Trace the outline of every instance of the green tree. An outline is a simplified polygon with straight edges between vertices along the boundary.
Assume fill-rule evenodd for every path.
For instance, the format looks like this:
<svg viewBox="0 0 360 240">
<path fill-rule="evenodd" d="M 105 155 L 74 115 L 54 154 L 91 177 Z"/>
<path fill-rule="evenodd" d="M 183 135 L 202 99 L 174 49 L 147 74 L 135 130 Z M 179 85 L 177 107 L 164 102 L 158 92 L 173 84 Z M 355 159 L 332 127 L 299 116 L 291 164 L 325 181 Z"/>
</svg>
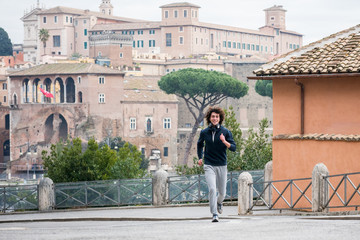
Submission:
<svg viewBox="0 0 360 240">
<path fill-rule="evenodd" d="M 40 28 L 39 34 L 39 38 L 40 40 L 43 44 L 44 52 L 44 56 L 45 54 L 46 43 L 50 36 L 49 33 L 50 32 L 46 29 L 42 28 L 41 30 Z"/>
<path fill-rule="evenodd" d="M 228 151 L 227 152 L 228 166 L 228 170 L 231 171 L 237 171 L 241 170 L 242 162 L 241 156 L 240 153 L 242 152 L 244 145 L 244 140 L 242 137 L 242 132 L 240 128 L 240 124 L 237 122 L 235 113 L 232 106 L 231 107 L 230 105 L 229 110 L 224 109 L 225 115 L 225 117 L 224 126 L 231 131 L 234 140 L 236 144 L 236 152 Z"/>
<path fill-rule="evenodd" d="M 4 29 L 0 27 L 0 56 L 12 56 L 13 54 L 13 50 L 11 41 L 7 33 Z"/>
<path fill-rule="evenodd" d="M 186 145 L 182 164 L 186 165 L 187 163 L 191 147 L 198 128 L 204 117 L 204 112 L 207 107 L 211 105 L 216 105 L 222 102 L 225 98 L 230 97 L 237 99 L 246 95 L 249 87 L 244 83 L 226 74 L 215 71 L 209 71 L 201 69 L 186 68 L 175 72 L 172 72 L 162 77 L 158 84 L 161 90 L 165 91 L 168 94 L 174 94 L 185 101 L 186 104 L 195 121 Z"/>
<path fill-rule="evenodd" d="M 224 126 L 230 130 L 237 145 L 237 151 L 235 152 L 227 151 L 228 163 L 228 171 L 253 170 L 264 169 L 266 163 L 272 160 L 272 150 L 271 135 L 266 133 L 266 130 L 269 126 L 268 119 L 263 119 L 259 124 L 259 128 L 256 132 L 252 127 L 249 130 L 247 139 L 243 137 L 242 132 L 240 128 L 240 124 L 237 122 L 235 114 L 232 107 L 230 105 L 229 110 L 225 110 L 225 119 Z M 194 158 L 194 163 L 193 167 L 183 166 L 176 166 L 176 172 L 180 175 L 186 175 L 199 174 L 203 173 L 203 167 L 198 165 L 198 159 Z"/>
<path fill-rule="evenodd" d="M 188 165 L 178 165 L 175 167 L 175 171 L 180 175 L 191 175 L 200 174 L 204 174 L 204 170 L 203 165 L 201 166 L 200 167 L 198 163 L 199 159 L 195 157 L 193 159 L 193 166 L 191 167 L 186 166 Z"/>
<path fill-rule="evenodd" d="M 61 182 L 73 182 L 84 181 L 105 180 L 119 178 L 135 178 L 142 177 L 146 174 L 146 169 L 141 169 L 140 165 L 142 161 L 141 152 L 136 149 L 136 147 L 126 142 L 120 147 L 116 151 L 112 149 L 106 144 L 99 145 L 94 139 L 89 139 L 86 150 L 82 151 L 82 143 L 80 138 L 76 138 L 71 141 L 60 142 L 51 145 L 50 153 L 44 150 L 42 153 L 42 157 L 47 173 L 46 175 L 56 183 Z"/>
<path fill-rule="evenodd" d="M 269 123 L 267 119 L 263 119 L 259 124 L 259 131 L 254 131 L 251 127 L 249 130 L 249 135 L 244 144 L 244 147 L 242 155 L 242 170 L 250 170 L 263 169 L 266 163 L 272 159 L 272 144 L 270 139 L 271 135 L 267 134 L 265 129 L 269 127 Z"/>
<path fill-rule="evenodd" d="M 257 80 L 255 87 L 255 91 L 260 95 L 263 96 L 267 96 L 271 98 L 273 97 L 272 85 L 272 81 L 270 80 Z"/>
<path fill-rule="evenodd" d="M 111 170 L 111 174 L 112 178 L 117 179 L 118 179 L 141 178 L 145 176 L 146 172 L 145 170 L 140 168 L 142 161 L 142 156 L 141 152 L 137 150 L 136 146 L 134 146 L 128 143 L 124 143 L 126 144 L 121 148 L 119 150 L 117 154 L 117 160 Z"/>
</svg>

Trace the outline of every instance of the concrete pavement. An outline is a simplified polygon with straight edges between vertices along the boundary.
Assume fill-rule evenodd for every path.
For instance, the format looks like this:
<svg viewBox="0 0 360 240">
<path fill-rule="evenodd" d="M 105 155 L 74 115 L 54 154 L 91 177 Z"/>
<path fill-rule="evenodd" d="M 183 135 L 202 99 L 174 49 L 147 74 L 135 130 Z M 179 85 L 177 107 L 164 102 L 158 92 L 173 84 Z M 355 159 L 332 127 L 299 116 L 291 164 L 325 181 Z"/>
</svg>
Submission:
<svg viewBox="0 0 360 240">
<path fill-rule="evenodd" d="M 337 239 L 341 238 L 352 239 L 359 239 L 360 233 L 360 212 L 349 212 L 345 214 L 318 214 L 287 211 L 280 214 L 279 211 L 255 211 L 252 215 L 237 216 L 237 206 L 225 206 L 219 223 L 211 223 L 211 217 L 208 204 L 194 205 L 187 205 L 180 205 L 160 207 L 147 206 L 82 209 L 70 210 L 58 210 L 50 212 L 33 212 L 0 214 L 0 239 L 107 239 L 218 239 L 222 238 L 233 239 L 318 239 Z"/>
</svg>

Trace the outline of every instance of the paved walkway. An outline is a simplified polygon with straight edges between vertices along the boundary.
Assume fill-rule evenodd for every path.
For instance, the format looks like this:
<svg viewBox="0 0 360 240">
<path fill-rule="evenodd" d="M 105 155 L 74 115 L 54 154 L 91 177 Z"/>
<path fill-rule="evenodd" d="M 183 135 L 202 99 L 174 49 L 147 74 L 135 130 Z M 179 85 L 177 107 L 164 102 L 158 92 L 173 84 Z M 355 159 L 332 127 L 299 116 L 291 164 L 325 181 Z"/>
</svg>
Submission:
<svg viewBox="0 0 360 240">
<path fill-rule="evenodd" d="M 279 211 L 257 211 L 250 215 L 237 216 L 237 206 L 225 206 L 219 223 L 211 223 L 211 216 L 208 205 L 205 205 L 187 205 L 156 207 L 149 206 L 137 207 L 122 207 L 67 210 L 58 210 L 50 212 L 33 212 L 0 214 L 0 239 L 121 239 L 228 239 L 318 239 L 359 239 L 360 233 L 360 212 L 355 212 L 339 215 L 329 215 L 295 212 L 290 211 L 279 213 Z"/>
</svg>

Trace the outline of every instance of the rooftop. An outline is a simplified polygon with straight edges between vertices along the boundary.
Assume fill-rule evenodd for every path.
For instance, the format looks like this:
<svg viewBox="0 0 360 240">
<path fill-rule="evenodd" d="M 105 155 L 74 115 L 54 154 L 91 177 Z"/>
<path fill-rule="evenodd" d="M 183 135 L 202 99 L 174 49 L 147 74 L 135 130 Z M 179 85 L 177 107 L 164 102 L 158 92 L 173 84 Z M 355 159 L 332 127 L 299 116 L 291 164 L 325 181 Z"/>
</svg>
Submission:
<svg viewBox="0 0 360 240">
<path fill-rule="evenodd" d="M 254 73 L 258 76 L 291 75 L 294 74 L 298 75 L 303 74 L 324 74 L 347 73 L 360 73 L 360 24 L 353 27 L 331 35 L 320 40 L 307 45 L 281 56 L 255 70 Z"/>
<path fill-rule="evenodd" d="M 180 2 L 176 3 L 173 3 L 160 6 L 160 8 L 165 8 L 180 7 L 191 7 L 200 8 L 200 6 L 186 2 Z"/>
<path fill-rule="evenodd" d="M 27 69 L 11 74 L 10 77 L 23 76 L 29 77 L 32 76 L 51 75 L 58 74 L 56 75 L 67 74 L 98 74 L 111 75 L 115 74 L 123 75 L 124 73 L 118 70 L 105 67 L 96 64 L 90 63 L 58 63 L 54 64 L 44 64 L 40 65 Z"/>
<path fill-rule="evenodd" d="M 160 89 L 157 83 L 159 81 L 159 77 L 141 76 L 143 77 L 125 77 L 124 82 L 124 102 L 170 102 L 177 103 L 178 101 L 175 95 L 171 95 L 167 94 Z"/>
</svg>

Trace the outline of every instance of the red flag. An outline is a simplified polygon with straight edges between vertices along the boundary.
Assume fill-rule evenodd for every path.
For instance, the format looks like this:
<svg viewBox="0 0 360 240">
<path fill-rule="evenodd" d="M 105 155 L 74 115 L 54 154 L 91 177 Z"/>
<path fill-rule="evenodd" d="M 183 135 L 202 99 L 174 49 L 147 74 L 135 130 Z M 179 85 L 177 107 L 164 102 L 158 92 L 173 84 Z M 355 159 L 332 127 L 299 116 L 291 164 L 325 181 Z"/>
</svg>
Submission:
<svg viewBox="0 0 360 240">
<path fill-rule="evenodd" d="M 39 88 L 42 93 L 47 97 L 52 98 L 54 97 L 53 94 L 41 88 Z"/>
</svg>

